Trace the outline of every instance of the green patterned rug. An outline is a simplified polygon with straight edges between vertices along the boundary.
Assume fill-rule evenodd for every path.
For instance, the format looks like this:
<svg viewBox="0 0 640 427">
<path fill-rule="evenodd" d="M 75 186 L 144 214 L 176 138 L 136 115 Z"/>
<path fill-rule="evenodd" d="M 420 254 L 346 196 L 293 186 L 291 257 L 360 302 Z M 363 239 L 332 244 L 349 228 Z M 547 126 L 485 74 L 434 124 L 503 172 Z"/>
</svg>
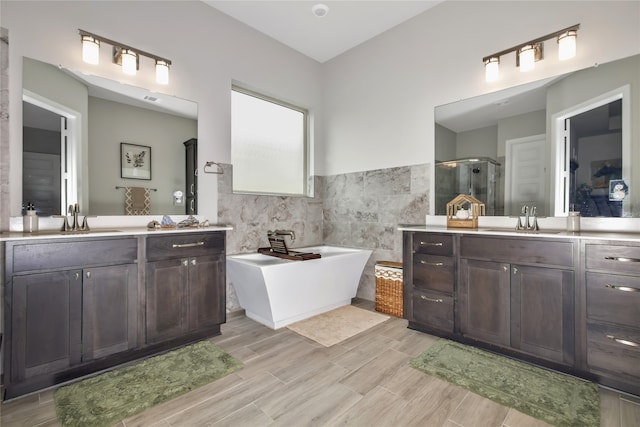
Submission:
<svg viewBox="0 0 640 427">
<path fill-rule="evenodd" d="M 242 367 L 241 363 L 209 341 L 203 341 L 160 355 L 149 358 L 141 362 L 113 370 L 88 379 L 59 388 L 54 394 L 57 416 L 63 426 L 110 426 L 147 408 L 166 401 L 220 378 Z"/>
<path fill-rule="evenodd" d="M 599 403 L 599 390 L 595 384 L 566 375 L 544 369 L 468 346 L 440 338 L 433 346 L 410 362 L 412 367 L 424 372 L 460 386 L 496 402 L 556 426 L 595 427 L 600 426 Z"/>
</svg>

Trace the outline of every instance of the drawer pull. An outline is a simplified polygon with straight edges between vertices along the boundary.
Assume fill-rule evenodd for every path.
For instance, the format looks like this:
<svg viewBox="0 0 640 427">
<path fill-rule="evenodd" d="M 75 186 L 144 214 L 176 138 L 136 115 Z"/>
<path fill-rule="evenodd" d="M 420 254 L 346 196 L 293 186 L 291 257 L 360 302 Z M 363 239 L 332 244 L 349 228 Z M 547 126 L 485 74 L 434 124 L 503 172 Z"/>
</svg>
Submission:
<svg viewBox="0 0 640 427">
<path fill-rule="evenodd" d="M 442 262 L 430 262 L 422 260 L 421 259 L 420 263 L 425 265 L 436 266 L 442 266 L 445 264 Z"/>
<path fill-rule="evenodd" d="M 184 248 L 189 247 L 204 246 L 205 242 L 204 241 L 200 241 L 198 242 L 191 243 L 177 244 L 173 244 L 172 247 L 175 248 Z"/>
<path fill-rule="evenodd" d="M 443 299 L 437 298 L 430 298 L 423 295 L 421 295 L 421 299 L 431 302 L 439 303 L 443 303 L 444 301 Z"/>
<path fill-rule="evenodd" d="M 637 343 L 629 340 L 626 340 L 618 338 L 612 335 L 606 335 L 607 338 L 612 340 L 620 344 L 633 347 L 640 347 L 640 344 Z"/>
<path fill-rule="evenodd" d="M 636 258 L 618 257 L 608 256 L 604 258 L 607 260 L 609 260 L 623 262 L 640 262 L 640 259 Z"/>
<path fill-rule="evenodd" d="M 423 246 L 436 246 L 440 247 L 444 245 L 443 244 L 442 242 L 422 242 L 421 240 L 420 245 Z"/>
<path fill-rule="evenodd" d="M 604 286 L 607 288 L 627 292 L 640 292 L 640 288 L 636 288 L 624 286 L 615 285 L 611 284 L 608 284 Z"/>
</svg>

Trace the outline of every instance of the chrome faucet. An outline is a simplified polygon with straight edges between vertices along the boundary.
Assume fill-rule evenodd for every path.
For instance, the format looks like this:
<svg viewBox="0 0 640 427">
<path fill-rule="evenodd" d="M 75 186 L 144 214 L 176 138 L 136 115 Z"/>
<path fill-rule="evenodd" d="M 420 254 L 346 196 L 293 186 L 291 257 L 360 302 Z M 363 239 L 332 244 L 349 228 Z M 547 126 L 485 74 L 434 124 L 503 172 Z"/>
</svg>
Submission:
<svg viewBox="0 0 640 427">
<path fill-rule="evenodd" d="M 268 233 L 268 237 L 286 236 L 290 236 L 292 243 L 295 239 L 295 234 L 293 230 L 277 230 L 271 231 L 273 230 L 268 230 L 267 235 Z"/>
<path fill-rule="evenodd" d="M 538 231 L 539 229 L 536 213 L 536 206 L 530 207 L 524 204 L 522 207 L 521 214 L 524 215 L 524 225 L 520 215 L 518 217 L 518 221 L 516 227 L 516 231 L 526 230 L 533 231 Z"/>
</svg>

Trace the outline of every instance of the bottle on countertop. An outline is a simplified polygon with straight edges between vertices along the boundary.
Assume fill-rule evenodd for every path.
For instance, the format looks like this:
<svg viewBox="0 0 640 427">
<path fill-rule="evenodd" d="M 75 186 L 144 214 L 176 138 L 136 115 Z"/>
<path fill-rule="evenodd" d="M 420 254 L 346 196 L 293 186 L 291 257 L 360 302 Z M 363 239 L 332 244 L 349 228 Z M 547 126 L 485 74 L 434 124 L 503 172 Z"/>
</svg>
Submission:
<svg viewBox="0 0 640 427">
<path fill-rule="evenodd" d="M 37 232 L 39 224 L 38 223 L 39 219 L 36 213 L 34 204 L 29 202 L 26 207 L 25 214 L 23 217 L 23 233 L 30 233 Z"/>
<path fill-rule="evenodd" d="M 578 211 L 570 211 L 568 212 L 567 223 L 567 231 L 570 232 L 579 232 L 580 230 L 580 212 Z"/>
</svg>

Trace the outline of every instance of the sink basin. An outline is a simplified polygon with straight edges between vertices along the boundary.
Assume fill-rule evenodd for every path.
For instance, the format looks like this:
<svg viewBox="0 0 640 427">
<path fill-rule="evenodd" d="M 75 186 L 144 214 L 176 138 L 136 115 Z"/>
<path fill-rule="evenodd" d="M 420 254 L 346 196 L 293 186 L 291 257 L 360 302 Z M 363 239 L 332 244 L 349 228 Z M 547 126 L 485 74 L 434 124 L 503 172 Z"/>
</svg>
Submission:
<svg viewBox="0 0 640 427">
<path fill-rule="evenodd" d="M 112 229 L 91 229 L 89 230 L 62 231 L 60 230 L 43 230 L 36 232 L 30 234 L 30 235 L 39 236 L 66 235 L 81 235 L 101 233 L 109 233 L 120 232 L 120 230 Z"/>
<path fill-rule="evenodd" d="M 542 234 L 559 234 L 563 231 L 553 230 L 518 230 L 505 228 L 503 229 L 479 229 L 479 231 L 498 232 L 507 232 L 519 234 L 535 234 L 533 235 Z"/>
</svg>

